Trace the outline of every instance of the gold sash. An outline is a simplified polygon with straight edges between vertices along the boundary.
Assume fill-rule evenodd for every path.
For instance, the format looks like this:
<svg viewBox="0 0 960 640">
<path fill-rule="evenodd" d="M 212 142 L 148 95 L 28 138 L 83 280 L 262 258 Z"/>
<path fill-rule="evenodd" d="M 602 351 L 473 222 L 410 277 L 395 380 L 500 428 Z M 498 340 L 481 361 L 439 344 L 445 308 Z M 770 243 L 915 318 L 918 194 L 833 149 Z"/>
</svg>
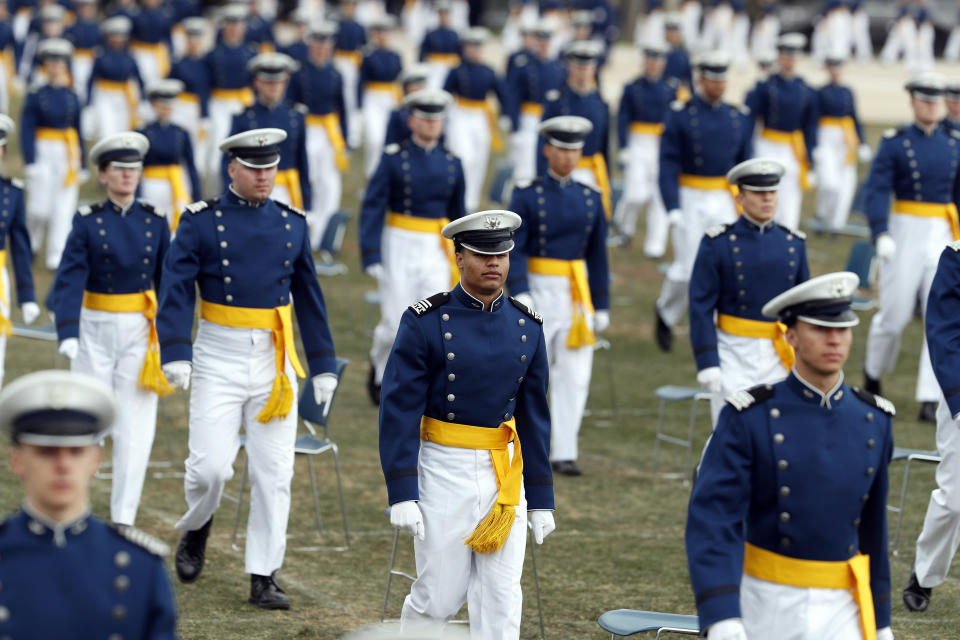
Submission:
<svg viewBox="0 0 960 640">
<path fill-rule="evenodd" d="M 170 225 L 171 231 L 175 232 L 178 226 L 181 214 L 185 207 L 192 202 L 186 186 L 186 181 L 182 167 L 178 164 L 173 165 L 160 165 L 144 167 L 143 174 L 143 179 L 152 179 L 163 180 L 169 183 L 172 194 L 172 207 L 173 211 L 172 220 Z"/>
<path fill-rule="evenodd" d="M 528 270 L 533 273 L 567 277 L 570 282 L 570 288 L 573 311 L 572 325 L 566 341 L 566 346 L 573 349 L 596 344 L 595 335 L 589 327 L 586 318 L 588 313 L 593 315 L 594 309 L 590 292 L 585 260 L 567 260 L 538 257 L 529 257 L 528 262 Z"/>
<path fill-rule="evenodd" d="M 594 176 L 597 185 L 601 192 L 601 197 L 606 219 L 609 221 L 612 215 L 612 191 L 604 155 L 600 151 L 590 156 L 582 157 L 576 167 L 590 169 Z"/>
<path fill-rule="evenodd" d="M 786 341 L 784 336 L 786 329 L 786 325 L 779 322 L 770 322 L 760 321 L 724 314 L 718 314 L 716 326 L 726 333 L 737 336 L 771 340 L 781 363 L 787 371 L 791 370 L 795 361 L 795 354 L 793 349 Z"/>
<path fill-rule="evenodd" d="M 443 227 L 451 221 L 446 218 L 426 218 L 407 215 L 394 212 L 389 212 L 386 217 L 386 225 L 415 232 L 436 234 L 448 259 L 451 271 L 451 289 L 459 282 L 459 270 L 457 266 L 453 241 L 442 237 L 441 232 Z"/>
<path fill-rule="evenodd" d="M 335 153 L 335 159 L 337 167 L 341 173 L 345 172 L 349 170 L 349 159 L 346 144 L 342 134 L 339 115 L 335 111 L 324 115 L 310 114 L 306 115 L 306 122 L 307 126 L 316 126 L 323 127 L 327 134 Z"/>
</svg>

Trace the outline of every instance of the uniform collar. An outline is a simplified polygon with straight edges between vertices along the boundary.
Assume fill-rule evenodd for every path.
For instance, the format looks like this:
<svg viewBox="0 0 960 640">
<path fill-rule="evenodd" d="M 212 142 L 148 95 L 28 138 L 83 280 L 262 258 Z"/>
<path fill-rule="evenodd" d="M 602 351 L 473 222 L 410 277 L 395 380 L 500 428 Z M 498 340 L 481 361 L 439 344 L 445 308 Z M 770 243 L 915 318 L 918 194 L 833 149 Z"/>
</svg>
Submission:
<svg viewBox="0 0 960 640">
<path fill-rule="evenodd" d="M 839 403 L 846 394 L 843 388 L 844 384 L 844 377 L 842 373 L 836 385 L 828 392 L 824 393 L 801 377 L 794 367 L 787 379 L 787 385 L 799 396 L 811 404 L 815 403 L 820 406 L 832 409 L 834 404 Z"/>
<path fill-rule="evenodd" d="M 458 283 L 452 292 L 453 296 L 462 304 L 466 307 L 483 311 L 483 303 L 469 293 Z M 500 294 L 491 304 L 490 312 L 498 310 L 503 304 L 505 297 L 502 290 Z"/>
<path fill-rule="evenodd" d="M 52 533 L 54 544 L 59 547 L 66 546 L 66 535 L 68 531 L 77 536 L 87 528 L 87 521 L 90 516 L 89 508 L 77 518 L 63 522 L 58 522 L 40 513 L 25 499 L 21 507 L 27 518 L 27 529 L 36 536 L 45 536 L 48 532 Z"/>
<path fill-rule="evenodd" d="M 419 144 L 414 139 L 412 135 L 409 139 L 412 146 L 421 151 L 425 154 L 429 154 L 436 150 L 440 145 L 440 140 L 429 148 Z"/>
<path fill-rule="evenodd" d="M 547 177 L 554 182 L 563 187 L 569 186 L 573 181 L 572 174 L 564 178 L 560 177 L 550 169 L 548 167 L 547 172 Z"/>
<path fill-rule="evenodd" d="M 762 234 L 773 229 L 775 225 L 775 221 L 772 219 L 764 223 L 760 223 L 751 218 L 744 212 L 740 217 L 742 224 L 746 226 L 748 229 L 758 231 Z"/>
<path fill-rule="evenodd" d="M 136 199 L 131 200 L 130 204 L 123 206 L 113 201 L 112 199 L 108 198 L 105 203 L 105 208 L 111 211 L 118 213 L 124 218 L 129 213 L 136 201 Z"/>
<path fill-rule="evenodd" d="M 936 134 L 938 127 L 935 125 L 931 127 L 929 133 L 915 121 L 911 126 L 911 127 L 916 133 L 924 137 L 929 138 Z"/>
<path fill-rule="evenodd" d="M 226 191 L 225 198 L 230 203 L 256 208 L 262 206 L 267 200 L 258 203 L 252 202 L 240 196 L 233 188 L 231 184 Z"/>
<path fill-rule="evenodd" d="M 696 97 L 702 106 L 712 109 L 716 109 L 720 107 L 723 103 L 722 96 L 718 101 L 714 102 L 709 101 L 702 93 L 697 93 Z"/>
</svg>

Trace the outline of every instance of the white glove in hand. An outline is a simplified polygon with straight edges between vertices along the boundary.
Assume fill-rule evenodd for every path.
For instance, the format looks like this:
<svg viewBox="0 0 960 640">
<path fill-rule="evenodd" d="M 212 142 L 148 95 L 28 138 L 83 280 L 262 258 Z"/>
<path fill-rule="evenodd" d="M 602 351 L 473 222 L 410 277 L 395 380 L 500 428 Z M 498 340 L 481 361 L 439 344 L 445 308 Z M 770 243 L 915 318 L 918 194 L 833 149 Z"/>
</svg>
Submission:
<svg viewBox="0 0 960 640">
<path fill-rule="evenodd" d="M 893 260 L 896 252 L 896 243 L 889 234 L 883 233 L 878 236 L 875 241 L 876 257 L 882 261 L 889 262 Z"/>
<path fill-rule="evenodd" d="M 79 343 L 77 338 L 65 338 L 59 345 L 58 350 L 60 354 L 71 360 L 75 359 L 77 357 L 79 349 Z"/>
<path fill-rule="evenodd" d="M 708 367 L 697 372 L 697 381 L 704 390 L 713 393 L 719 393 L 722 389 L 721 379 L 722 377 L 720 367 Z"/>
<path fill-rule="evenodd" d="M 533 310 L 533 300 L 532 295 L 528 292 L 524 292 L 512 296 L 516 301 L 524 305 L 531 310 Z"/>
<path fill-rule="evenodd" d="M 741 618 L 730 618 L 715 623 L 708 628 L 707 635 L 708 640 L 747 640 L 747 636 Z"/>
<path fill-rule="evenodd" d="M 869 144 L 861 144 L 858 149 L 857 153 L 859 161 L 865 163 L 870 162 L 873 156 L 872 149 Z"/>
<path fill-rule="evenodd" d="M 33 163 L 24 166 L 24 175 L 27 180 L 32 180 L 42 176 L 43 172 L 43 166 Z"/>
<path fill-rule="evenodd" d="M 808 189 L 814 189 L 817 185 L 817 177 L 812 167 L 811 167 L 806 174 L 807 186 Z"/>
<path fill-rule="evenodd" d="M 90 180 L 91 175 L 89 171 L 85 169 L 81 169 L 77 174 L 77 179 L 79 184 L 84 184 Z"/>
<path fill-rule="evenodd" d="M 26 302 L 21 305 L 21 313 L 24 323 L 28 325 L 32 324 L 40 315 L 40 309 L 37 303 L 33 302 Z"/>
<path fill-rule="evenodd" d="M 894 636 L 891 627 L 885 627 L 877 630 L 877 640 L 894 640 Z"/>
<path fill-rule="evenodd" d="M 610 325 L 610 315 L 608 310 L 595 310 L 595 333 L 602 333 L 608 329 Z"/>
<path fill-rule="evenodd" d="M 669 210 L 667 216 L 668 220 L 668 224 L 672 226 L 678 226 L 682 223 L 683 217 L 682 210 L 679 208 Z"/>
<path fill-rule="evenodd" d="M 390 521 L 392 526 L 407 532 L 423 541 L 425 537 L 423 517 L 416 501 L 411 500 L 396 503 L 390 506 Z"/>
<path fill-rule="evenodd" d="M 188 389 L 192 370 L 192 364 L 187 361 L 175 361 L 162 365 L 162 370 L 170 385 L 176 388 Z"/>
<path fill-rule="evenodd" d="M 324 406 L 324 417 L 329 413 L 331 400 L 338 385 L 338 381 L 336 375 L 332 373 L 325 373 L 314 376 L 310 379 L 313 386 L 314 396 L 317 405 Z"/>
<path fill-rule="evenodd" d="M 364 271 L 367 275 L 379 281 L 383 277 L 384 271 L 383 267 L 381 263 L 377 263 L 367 266 Z"/>
<path fill-rule="evenodd" d="M 534 537 L 536 544 L 540 545 L 547 536 L 556 529 L 553 512 L 549 510 L 528 510 L 528 518 Z"/>
</svg>

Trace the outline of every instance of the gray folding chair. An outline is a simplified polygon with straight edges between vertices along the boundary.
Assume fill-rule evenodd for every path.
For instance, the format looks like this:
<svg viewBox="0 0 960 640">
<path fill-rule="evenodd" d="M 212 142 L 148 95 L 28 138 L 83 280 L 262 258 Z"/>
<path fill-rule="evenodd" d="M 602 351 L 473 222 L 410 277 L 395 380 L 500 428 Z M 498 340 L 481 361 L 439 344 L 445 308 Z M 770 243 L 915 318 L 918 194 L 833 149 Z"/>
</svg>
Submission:
<svg viewBox="0 0 960 640">
<path fill-rule="evenodd" d="M 936 450 L 923 450 L 895 447 L 892 455 L 891 462 L 905 460 L 904 473 L 898 506 L 894 507 L 888 504 L 887 510 L 897 513 L 895 532 L 889 547 L 892 554 L 897 555 L 904 508 L 908 483 L 910 475 L 911 463 L 915 461 L 940 464 L 941 458 Z"/>
<path fill-rule="evenodd" d="M 667 633 L 674 633 L 684 635 L 700 635 L 698 616 L 625 609 L 606 611 L 598 620 L 599 627 L 611 633 L 611 640 L 620 637 L 630 636 L 638 633 L 656 631 L 656 639 Z"/>
<path fill-rule="evenodd" d="M 699 388 L 670 385 L 665 385 L 656 389 L 655 395 L 659 400 L 659 407 L 654 452 L 653 472 L 657 472 L 661 442 L 677 445 L 685 448 L 683 467 L 681 475 L 685 483 L 689 481 L 692 452 L 697 416 L 697 406 L 700 399 L 709 401 L 710 395 Z M 682 438 L 663 433 L 666 404 L 674 402 L 691 401 L 687 438 Z"/>
</svg>

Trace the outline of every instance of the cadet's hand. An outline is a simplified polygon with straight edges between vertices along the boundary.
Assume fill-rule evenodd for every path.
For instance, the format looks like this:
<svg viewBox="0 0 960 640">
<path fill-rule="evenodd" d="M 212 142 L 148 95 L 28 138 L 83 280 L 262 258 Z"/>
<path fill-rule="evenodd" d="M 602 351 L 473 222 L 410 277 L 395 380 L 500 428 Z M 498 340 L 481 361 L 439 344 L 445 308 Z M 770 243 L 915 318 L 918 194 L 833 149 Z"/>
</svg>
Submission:
<svg viewBox="0 0 960 640">
<path fill-rule="evenodd" d="M 424 525 L 422 514 L 417 504 L 417 501 L 411 500 L 393 504 L 390 508 L 390 521 L 392 526 L 407 532 L 421 540 L 422 542 L 425 538 Z"/>
<path fill-rule="evenodd" d="M 28 325 L 32 324 L 40 315 L 40 309 L 37 303 L 33 302 L 26 302 L 21 305 L 21 313 L 24 323 Z"/>
<path fill-rule="evenodd" d="M 678 226 L 682 224 L 683 218 L 682 210 L 679 208 L 672 209 L 667 213 L 668 223 L 672 226 Z"/>
<path fill-rule="evenodd" d="M 861 144 L 858 149 L 858 153 L 857 153 L 859 161 L 865 163 L 870 162 L 873 156 L 872 149 L 869 144 Z"/>
<path fill-rule="evenodd" d="M 170 385 L 176 388 L 188 389 L 192 370 L 192 364 L 187 361 L 175 361 L 162 365 L 162 370 Z"/>
<path fill-rule="evenodd" d="M 748 640 L 741 618 L 729 618 L 715 623 L 708 628 L 707 633 L 708 640 Z"/>
<path fill-rule="evenodd" d="M 878 259 L 885 262 L 889 262 L 893 260 L 896 252 L 896 243 L 888 233 L 883 233 L 876 237 L 875 243 L 876 253 Z"/>
<path fill-rule="evenodd" d="M 610 325 L 610 315 L 608 310 L 596 310 L 594 320 L 595 328 L 595 332 L 602 333 L 608 329 Z"/>
<path fill-rule="evenodd" d="M 24 175 L 27 180 L 31 180 L 35 179 L 39 177 L 43 174 L 43 167 L 35 163 L 24 165 Z"/>
<path fill-rule="evenodd" d="M 75 359 L 78 355 L 79 347 L 78 338 L 65 338 L 59 345 L 58 350 L 60 354 L 71 360 Z"/>
<path fill-rule="evenodd" d="M 553 512 L 549 510 L 528 510 L 528 518 L 534 537 L 536 544 L 542 544 L 544 539 L 556 528 Z"/>
<path fill-rule="evenodd" d="M 697 374 L 697 381 L 704 390 L 713 393 L 719 393 L 722 389 L 721 379 L 722 379 L 721 371 L 719 367 L 714 366 L 700 370 Z"/>
<path fill-rule="evenodd" d="M 314 396 L 316 403 L 324 407 L 324 418 L 328 415 L 330 408 L 331 401 L 338 384 L 337 376 L 332 373 L 325 373 L 314 376 L 310 379 L 313 386 Z"/>
<path fill-rule="evenodd" d="M 891 627 L 885 627 L 877 630 L 877 640 L 894 640 L 894 636 Z"/>
<path fill-rule="evenodd" d="M 516 301 L 522 304 L 531 310 L 533 310 L 533 300 L 532 295 L 528 292 L 524 292 L 514 295 L 513 297 Z"/>
<path fill-rule="evenodd" d="M 807 184 L 807 189 L 814 189 L 817 185 L 817 177 L 812 167 L 810 167 L 807 172 L 806 176 Z"/>
<path fill-rule="evenodd" d="M 85 169 L 81 169 L 77 174 L 77 179 L 79 184 L 84 184 L 90 180 L 91 175 L 89 171 Z"/>
<path fill-rule="evenodd" d="M 382 263 L 376 263 L 368 266 L 364 270 L 367 275 L 379 281 L 383 277 L 384 271 Z"/>
</svg>

